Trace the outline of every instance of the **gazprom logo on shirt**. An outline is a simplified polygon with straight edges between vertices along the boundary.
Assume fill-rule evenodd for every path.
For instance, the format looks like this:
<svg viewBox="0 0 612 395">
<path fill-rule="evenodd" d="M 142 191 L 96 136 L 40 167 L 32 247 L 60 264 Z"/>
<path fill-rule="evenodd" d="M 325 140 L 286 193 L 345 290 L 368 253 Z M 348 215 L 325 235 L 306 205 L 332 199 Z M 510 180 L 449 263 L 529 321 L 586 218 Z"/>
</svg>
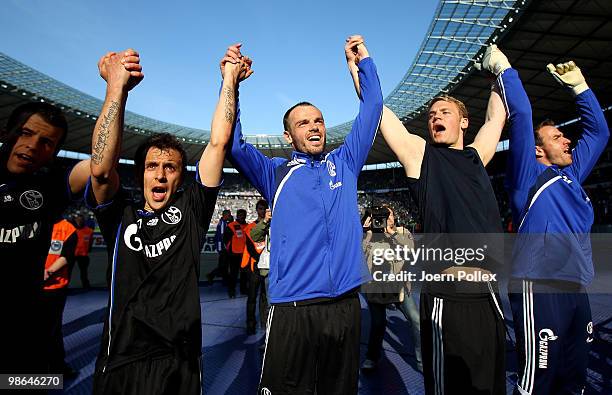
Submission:
<svg viewBox="0 0 612 395">
<path fill-rule="evenodd" d="M 0 243 L 15 243 L 21 240 L 32 239 L 38 237 L 40 233 L 39 229 L 40 227 L 38 221 L 30 224 L 25 225 L 21 225 L 13 228 L 0 228 Z"/>
<path fill-rule="evenodd" d="M 173 243 L 176 238 L 176 235 L 171 235 L 171 236 L 163 239 L 155 244 L 149 245 L 145 245 L 145 253 L 148 258 L 153 258 L 161 256 L 165 251 L 169 250 Z"/>
<path fill-rule="evenodd" d="M 143 245 L 141 238 L 138 235 L 138 224 L 130 224 L 126 229 L 123 236 L 124 241 L 127 247 L 136 252 L 141 251 L 144 247 L 145 254 L 147 258 L 153 258 L 161 256 L 165 252 L 169 250 L 176 238 L 176 235 L 172 235 L 161 240 L 155 244 Z"/>
</svg>

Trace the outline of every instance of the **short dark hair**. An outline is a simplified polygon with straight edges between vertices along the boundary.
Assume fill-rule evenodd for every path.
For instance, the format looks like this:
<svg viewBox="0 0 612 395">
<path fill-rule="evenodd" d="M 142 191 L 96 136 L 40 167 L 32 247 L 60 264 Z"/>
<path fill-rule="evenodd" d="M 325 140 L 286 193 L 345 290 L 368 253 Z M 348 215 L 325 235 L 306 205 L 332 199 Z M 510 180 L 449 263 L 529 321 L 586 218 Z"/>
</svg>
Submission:
<svg viewBox="0 0 612 395">
<path fill-rule="evenodd" d="M 304 101 L 303 101 L 294 105 L 287 110 L 284 115 L 283 120 L 283 126 L 285 131 L 289 131 L 290 126 L 289 121 L 288 119 L 291 112 L 296 108 L 302 106 L 311 106 L 316 108 L 317 107 L 308 102 Z"/>
<path fill-rule="evenodd" d="M 241 214 L 242 213 L 244 213 L 245 217 L 246 215 L 246 210 L 244 209 L 238 209 L 236 212 L 237 216 Z"/>
<path fill-rule="evenodd" d="M 231 215 L 231 211 L 229 209 L 225 209 L 222 211 L 222 215 L 228 214 Z"/>
<path fill-rule="evenodd" d="M 187 171 L 187 157 L 186 152 L 181 143 L 176 137 L 168 133 L 153 134 L 137 147 L 134 159 L 135 165 L 135 177 L 138 185 L 142 190 L 144 187 L 144 169 L 146 156 L 150 148 L 157 148 L 161 150 L 168 150 L 173 149 L 179 152 L 181 156 L 181 183 Z"/>
<path fill-rule="evenodd" d="M 268 203 L 265 199 L 262 199 L 258 200 L 255 207 L 256 207 L 256 210 L 259 207 L 264 207 L 262 208 L 268 209 L 269 207 Z"/>
<path fill-rule="evenodd" d="M 540 129 L 546 126 L 555 126 L 555 122 L 553 120 L 549 119 L 545 119 L 537 125 L 536 126 L 534 130 L 534 134 L 535 144 L 537 146 L 541 146 L 543 145 L 543 141 L 541 135 L 540 137 L 539 131 Z"/>
<path fill-rule="evenodd" d="M 55 154 L 56 156 L 67 137 L 68 131 L 68 123 L 62 111 L 58 108 L 47 102 L 29 102 L 16 107 L 9 116 L 5 127 L 0 136 L 0 140 L 3 144 L 0 150 L 0 162 L 4 164 L 18 139 L 20 135 L 22 128 L 32 115 L 37 114 L 43 118 L 46 122 L 55 127 L 62 129 L 64 133 L 61 136 L 56 148 Z"/>
</svg>

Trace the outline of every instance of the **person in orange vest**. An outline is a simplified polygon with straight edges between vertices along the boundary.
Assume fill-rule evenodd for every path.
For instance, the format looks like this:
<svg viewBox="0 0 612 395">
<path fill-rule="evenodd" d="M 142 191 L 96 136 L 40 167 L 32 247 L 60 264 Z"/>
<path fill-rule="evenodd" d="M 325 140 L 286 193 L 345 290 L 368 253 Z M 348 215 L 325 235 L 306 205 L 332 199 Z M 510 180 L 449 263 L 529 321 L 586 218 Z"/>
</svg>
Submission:
<svg viewBox="0 0 612 395">
<path fill-rule="evenodd" d="M 76 372 L 65 363 L 65 352 L 62 331 L 62 318 L 67 296 L 67 288 L 69 283 L 77 240 L 77 229 L 69 221 L 62 219 L 54 225 L 49 250 L 45 264 L 43 290 L 43 300 L 44 328 L 49 340 L 46 346 L 49 373 L 64 374 L 67 378 L 76 376 Z"/>
<path fill-rule="evenodd" d="M 93 235 L 94 231 L 91 227 L 87 226 L 83 215 L 77 214 L 75 217 L 75 223 L 77 231 L 77 243 L 75 251 L 75 260 L 79 268 L 81 283 L 84 289 L 90 289 L 90 283 L 88 277 L 88 267 L 90 262 L 89 255 L 93 241 Z"/>
<path fill-rule="evenodd" d="M 256 203 L 257 220 L 247 225 L 245 232 L 246 238 L 241 267 L 250 271 L 246 313 L 247 315 L 247 334 L 255 334 L 256 330 L 256 321 L 255 310 L 257 303 L 257 297 L 258 291 L 260 296 L 259 306 L 261 327 L 265 330 L 265 324 L 267 316 L 267 296 L 264 284 L 265 279 L 257 265 L 261 253 L 265 247 L 265 240 L 257 242 L 254 241 L 250 234 L 255 225 L 266 218 L 266 211 L 269 207 L 266 200 L 262 199 Z"/>
<path fill-rule="evenodd" d="M 247 225 L 246 220 L 246 210 L 240 208 L 236 213 L 236 220 L 228 224 L 223 236 L 228 254 L 229 273 L 228 284 L 228 294 L 230 298 L 235 298 L 235 289 L 238 276 L 240 269 L 246 238 L 245 233 L 245 229 Z M 247 283 L 246 275 L 242 275 L 240 282 L 240 291 L 241 295 L 247 295 Z"/>
</svg>

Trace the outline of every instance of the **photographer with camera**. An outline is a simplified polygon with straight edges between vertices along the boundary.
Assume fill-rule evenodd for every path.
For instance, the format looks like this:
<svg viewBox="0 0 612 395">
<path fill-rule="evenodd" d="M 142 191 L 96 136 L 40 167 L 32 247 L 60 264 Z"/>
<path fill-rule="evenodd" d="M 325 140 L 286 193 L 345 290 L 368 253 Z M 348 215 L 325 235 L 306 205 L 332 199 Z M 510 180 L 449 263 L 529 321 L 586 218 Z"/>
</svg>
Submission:
<svg viewBox="0 0 612 395">
<path fill-rule="evenodd" d="M 373 207 L 371 210 L 366 210 L 362 223 L 364 232 L 363 247 L 367 265 L 375 280 L 361 286 L 361 290 L 367 302 L 371 317 L 370 332 L 366 357 L 361 367 L 362 371 L 372 371 L 376 368 L 381 356 L 383 340 L 387 325 L 386 308 L 392 304 L 398 307 L 412 327 L 413 344 L 417 370 L 422 371 L 422 365 L 420 345 L 420 328 L 419 313 L 415 303 L 411 296 L 411 287 L 409 282 L 387 281 L 376 281 L 381 278 L 374 275 L 376 271 L 389 274 L 397 274 L 404 270 L 404 261 L 396 259 L 392 260 L 385 260 L 381 265 L 375 261 L 374 256 L 383 256 L 382 252 L 389 249 L 394 249 L 398 246 L 412 248 L 414 244 L 412 234 L 405 228 L 396 226 L 394 211 L 387 205 Z"/>
</svg>

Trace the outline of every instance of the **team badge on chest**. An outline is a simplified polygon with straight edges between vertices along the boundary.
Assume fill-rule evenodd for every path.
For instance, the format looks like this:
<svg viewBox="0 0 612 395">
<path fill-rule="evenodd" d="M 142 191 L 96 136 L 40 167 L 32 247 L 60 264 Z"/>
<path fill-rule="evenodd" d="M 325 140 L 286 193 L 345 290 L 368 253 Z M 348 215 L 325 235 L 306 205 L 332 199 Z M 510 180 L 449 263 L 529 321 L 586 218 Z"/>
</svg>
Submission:
<svg viewBox="0 0 612 395">
<path fill-rule="evenodd" d="M 25 208 L 29 210 L 35 210 L 40 208 L 43 204 L 43 195 L 39 191 L 33 190 L 27 190 L 21 194 L 19 201 L 21 205 Z"/>
<path fill-rule="evenodd" d="M 172 225 L 176 224 L 180 222 L 182 218 L 182 215 L 181 210 L 174 206 L 170 206 L 161 216 L 163 222 L 167 224 Z"/>
<path fill-rule="evenodd" d="M 336 168 L 334 163 L 328 160 L 326 162 L 326 166 L 329 174 L 331 177 L 335 177 L 336 175 Z"/>
</svg>

